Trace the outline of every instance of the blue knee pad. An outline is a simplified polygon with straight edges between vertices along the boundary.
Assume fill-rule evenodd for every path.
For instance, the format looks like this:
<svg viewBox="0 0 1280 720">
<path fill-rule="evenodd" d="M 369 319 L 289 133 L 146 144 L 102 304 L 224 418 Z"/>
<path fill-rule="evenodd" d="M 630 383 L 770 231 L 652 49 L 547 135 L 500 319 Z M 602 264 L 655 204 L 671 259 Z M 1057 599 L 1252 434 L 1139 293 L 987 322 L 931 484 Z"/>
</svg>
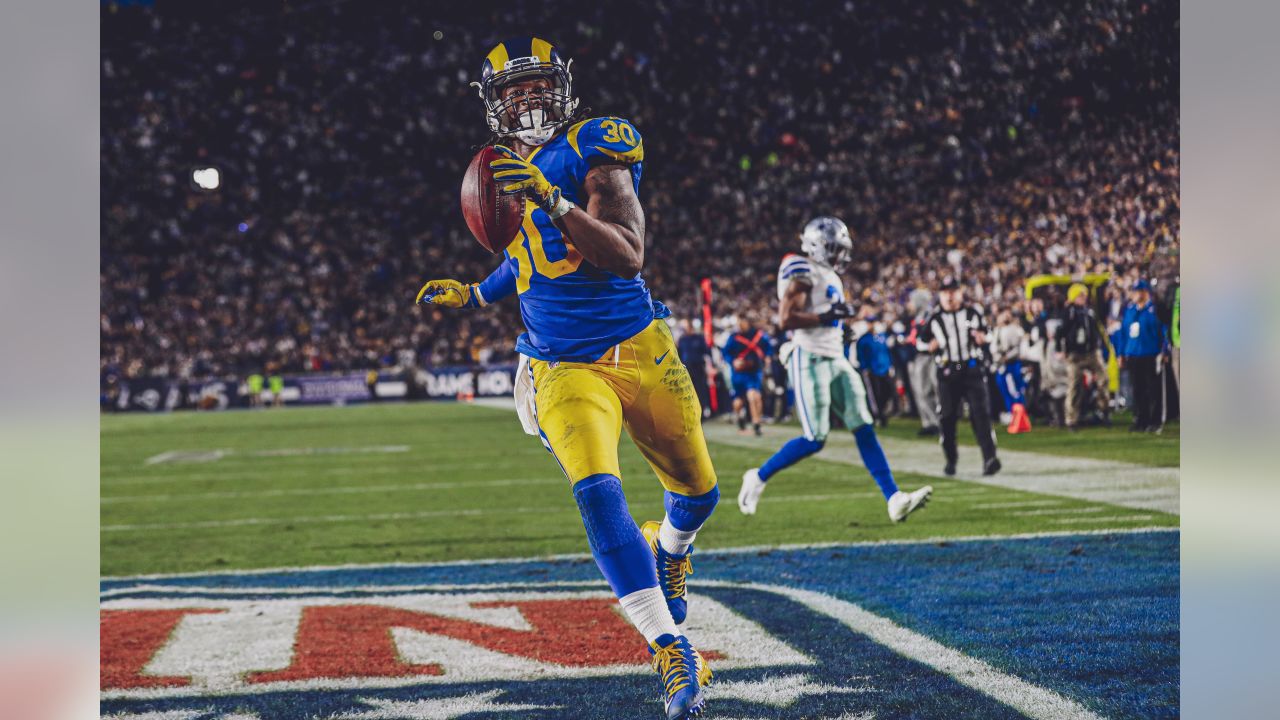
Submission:
<svg viewBox="0 0 1280 720">
<path fill-rule="evenodd" d="M 664 505 L 670 522 L 676 528 L 682 531 L 696 531 L 702 526 L 712 513 L 720 497 L 720 492 L 718 486 L 699 496 L 686 496 L 669 491 L 665 492 Z"/>
<path fill-rule="evenodd" d="M 581 514 L 591 550 L 600 570 L 619 598 L 639 590 L 657 586 L 656 566 L 652 552 L 629 511 L 619 478 L 608 474 L 596 474 L 574 483 L 573 492 Z"/>
</svg>

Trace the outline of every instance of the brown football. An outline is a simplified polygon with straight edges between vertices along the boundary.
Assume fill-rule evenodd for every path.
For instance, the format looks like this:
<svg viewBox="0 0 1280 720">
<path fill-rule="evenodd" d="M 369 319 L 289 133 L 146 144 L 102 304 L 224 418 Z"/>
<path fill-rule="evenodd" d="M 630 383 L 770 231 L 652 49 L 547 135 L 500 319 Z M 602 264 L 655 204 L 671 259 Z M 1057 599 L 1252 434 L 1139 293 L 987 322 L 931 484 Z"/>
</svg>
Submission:
<svg viewBox="0 0 1280 720">
<path fill-rule="evenodd" d="M 475 155 L 464 176 L 461 191 L 461 205 L 463 214 L 468 227 L 480 245 L 495 254 L 503 251 L 516 236 L 523 222 L 525 211 L 524 195 L 518 194 L 501 194 L 499 183 L 494 180 L 490 164 L 503 156 L 490 146 L 486 146 Z"/>
</svg>

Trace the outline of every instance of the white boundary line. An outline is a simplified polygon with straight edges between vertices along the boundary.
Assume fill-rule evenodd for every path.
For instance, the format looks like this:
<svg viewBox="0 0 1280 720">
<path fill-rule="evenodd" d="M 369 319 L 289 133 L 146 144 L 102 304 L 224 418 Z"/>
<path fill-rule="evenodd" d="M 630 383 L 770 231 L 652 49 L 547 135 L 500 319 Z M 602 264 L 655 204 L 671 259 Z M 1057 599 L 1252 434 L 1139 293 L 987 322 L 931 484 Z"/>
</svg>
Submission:
<svg viewBox="0 0 1280 720">
<path fill-rule="evenodd" d="M 819 549 L 828 549 L 950 543 L 984 542 L 1078 536 L 1119 535 L 1180 532 L 1180 526 L 1148 526 L 1138 528 L 1052 531 L 998 535 L 936 536 L 926 538 L 746 546 L 700 550 L 699 556 Z M 212 577 L 222 575 L 260 575 L 284 573 L 315 572 L 353 570 L 402 569 L 508 564 L 591 559 L 590 553 L 572 553 L 527 557 L 491 558 L 450 561 L 420 562 L 362 563 L 304 566 L 285 566 L 239 570 L 214 570 L 179 573 L 160 573 L 101 577 L 100 581 L 105 582 Z"/>
<path fill-rule="evenodd" d="M 946 646 L 926 636 L 898 625 L 890 620 L 870 612 L 855 604 L 818 592 L 780 586 L 751 583 L 743 584 L 709 581 L 701 581 L 706 586 L 747 588 L 784 596 L 837 620 L 852 630 L 905 657 L 949 676 L 958 682 L 1015 709 L 1033 720 L 1102 720 L 1099 716 L 1078 703 L 1051 691 L 1002 672 L 982 661 Z"/>
</svg>

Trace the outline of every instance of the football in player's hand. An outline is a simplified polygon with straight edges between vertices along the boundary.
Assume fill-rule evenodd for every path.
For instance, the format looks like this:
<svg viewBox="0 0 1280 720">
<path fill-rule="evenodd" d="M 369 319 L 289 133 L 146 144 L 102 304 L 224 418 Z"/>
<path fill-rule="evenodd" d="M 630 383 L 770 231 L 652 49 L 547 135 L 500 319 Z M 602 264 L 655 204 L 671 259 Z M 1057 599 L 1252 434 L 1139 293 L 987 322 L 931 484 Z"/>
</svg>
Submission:
<svg viewBox="0 0 1280 720">
<path fill-rule="evenodd" d="M 468 227 L 478 242 L 492 253 L 501 253 L 516 236 L 523 221 L 525 212 L 525 200 L 522 194 L 504 194 L 500 192 L 500 184 L 494 180 L 490 162 L 504 157 L 491 146 L 486 146 L 475 155 L 464 176 L 461 191 L 461 203 L 463 215 Z"/>
</svg>

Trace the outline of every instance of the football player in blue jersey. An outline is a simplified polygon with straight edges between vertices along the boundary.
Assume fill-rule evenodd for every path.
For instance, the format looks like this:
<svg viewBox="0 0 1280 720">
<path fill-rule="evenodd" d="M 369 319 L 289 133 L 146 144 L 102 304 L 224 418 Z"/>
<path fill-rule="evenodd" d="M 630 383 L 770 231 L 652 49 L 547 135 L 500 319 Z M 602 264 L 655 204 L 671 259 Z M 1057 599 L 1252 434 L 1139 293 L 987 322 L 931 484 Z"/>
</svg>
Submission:
<svg viewBox="0 0 1280 720">
<path fill-rule="evenodd" d="M 497 44 L 486 57 L 477 86 L 502 157 L 490 165 L 504 192 L 523 194 L 527 203 L 522 229 L 504 252 L 505 260 L 481 283 L 429 280 L 417 300 L 447 307 L 482 307 L 517 293 L 526 331 L 516 341 L 522 360 L 517 379 L 517 405 L 528 432 L 539 435 L 571 484 L 593 556 L 632 622 L 648 641 L 654 667 L 661 677 L 668 720 L 700 715 L 712 672 L 678 627 L 687 614 L 686 583 L 694 538 L 718 502 L 719 490 L 701 427 L 701 408 L 664 319 L 671 313 L 651 296 L 643 280 L 645 219 L 638 195 L 644 157 L 642 137 L 629 121 L 612 117 L 577 118 L 570 65 L 547 40 L 525 36 Z M 618 442 L 624 426 L 665 489 L 666 518 L 638 527 L 629 512 L 620 481 Z"/>
</svg>

